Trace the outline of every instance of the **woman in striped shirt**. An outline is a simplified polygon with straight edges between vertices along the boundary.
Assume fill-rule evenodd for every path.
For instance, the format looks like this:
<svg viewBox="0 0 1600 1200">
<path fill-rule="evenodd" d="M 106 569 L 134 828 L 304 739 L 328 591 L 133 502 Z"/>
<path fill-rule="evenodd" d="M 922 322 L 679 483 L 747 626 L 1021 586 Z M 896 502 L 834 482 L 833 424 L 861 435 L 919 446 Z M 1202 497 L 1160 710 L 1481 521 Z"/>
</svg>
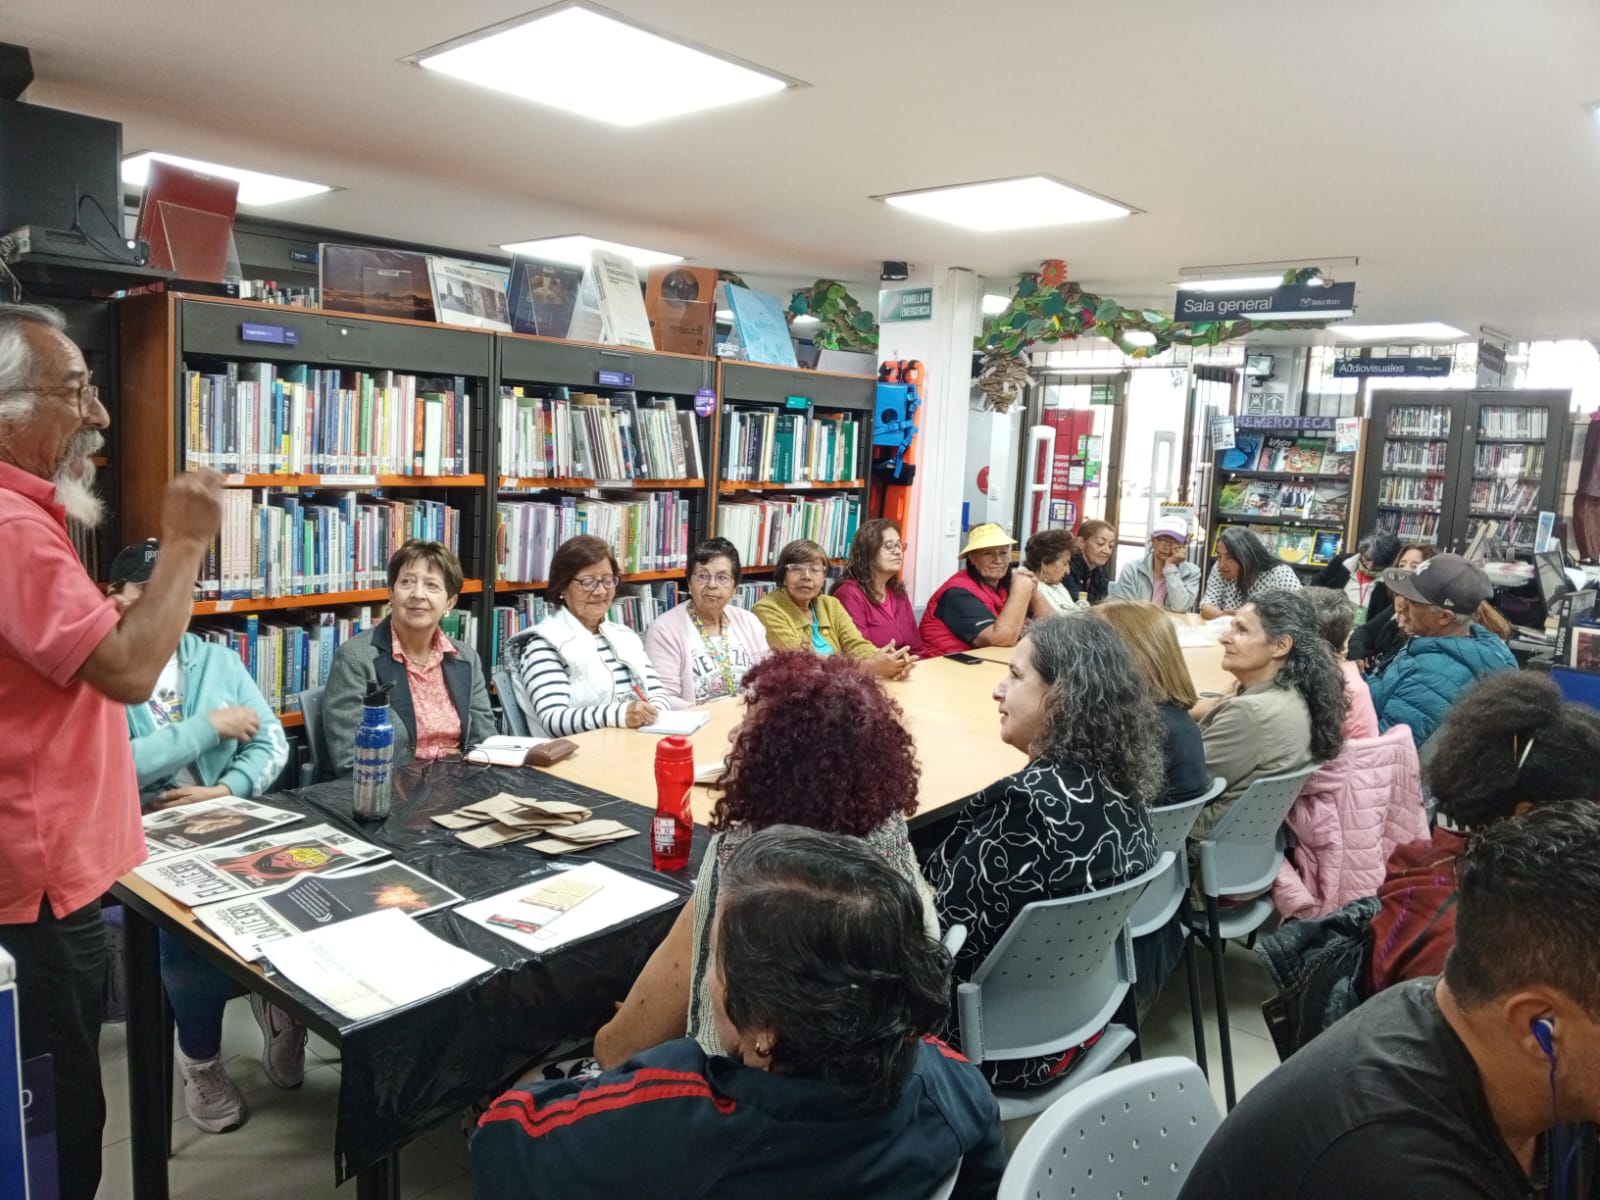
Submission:
<svg viewBox="0 0 1600 1200">
<path fill-rule="evenodd" d="M 639 636 L 620 624 L 605 619 L 620 581 L 619 565 L 606 541 L 588 535 L 571 538 L 559 547 L 551 562 L 545 597 L 557 610 L 533 628 L 518 634 L 507 644 L 517 698 L 532 730 L 555 736 L 567 736 L 604 727 L 638 728 L 654 721 L 659 711 L 669 707 L 669 698 L 648 659 Z"/>
</svg>

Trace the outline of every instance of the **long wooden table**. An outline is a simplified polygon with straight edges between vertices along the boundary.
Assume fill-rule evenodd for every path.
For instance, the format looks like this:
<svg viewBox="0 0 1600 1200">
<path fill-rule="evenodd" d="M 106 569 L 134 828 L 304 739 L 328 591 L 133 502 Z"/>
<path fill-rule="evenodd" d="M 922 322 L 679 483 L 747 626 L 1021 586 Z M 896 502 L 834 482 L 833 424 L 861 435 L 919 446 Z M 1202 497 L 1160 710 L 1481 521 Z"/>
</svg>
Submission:
<svg viewBox="0 0 1600 1200">
<path fill-rule="evenodd" d="M 919 661 L 908 681 L 887 683 L 886 689 L 900 707 L 915 744 L 921 771 L 919 811 L 911 823 L 921 824 L 951 810 L 965 798 L 1024 765 L 1026 757 L 1001 741 L 993 688 L 1004 672 L 1003 666 L 991 661 L 966 665 L 946 658 Z M 649 807 L 655 806 L 654 757 L 658 738 L 631 730 L 604 729 L 575 736 L 581 750 L 573 757 L 549 769 L 552 774 Z M 743 718 L 743 703 L 725 700 L 702 706 L 710 720 L 690 737 L 699 767 L 716 762 L 727 754 L 732 732 Z M 709 819 L 713 801 L 707 788 L 697 785 L 691 802 L 698 822 Z M 871 761 L 860 764 L 863 772 L 873 769 Z"/>
<path fill-rule="evenodd" d="M 1216 642 L 1203 645 L 1183 646 L 1181 650 L 1196 690 L 1203 698 L 1226 695 L 1235 686 L 1236 680 L 1221 667 L 1222 649 Z M 1014 651 L 1012 647 L 984 647 L 971 650 L 972 655 L 994 663 L 1007 664 Z"/>
</svg>

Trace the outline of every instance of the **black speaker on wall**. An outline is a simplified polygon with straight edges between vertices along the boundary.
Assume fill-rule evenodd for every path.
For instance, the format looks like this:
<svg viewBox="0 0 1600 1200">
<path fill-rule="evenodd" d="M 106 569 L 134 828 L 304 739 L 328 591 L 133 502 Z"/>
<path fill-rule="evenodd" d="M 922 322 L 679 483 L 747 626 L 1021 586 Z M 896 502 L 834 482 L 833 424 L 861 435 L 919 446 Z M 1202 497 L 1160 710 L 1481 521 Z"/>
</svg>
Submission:
<svg viewBox="0 0 1600 1200">
<path fill-rule="evenodd" d="M 0 43 L 0 99 L 18 100 L 34 79 L 30 53 L 26 47 L 8 43 Z"/>
</svg>

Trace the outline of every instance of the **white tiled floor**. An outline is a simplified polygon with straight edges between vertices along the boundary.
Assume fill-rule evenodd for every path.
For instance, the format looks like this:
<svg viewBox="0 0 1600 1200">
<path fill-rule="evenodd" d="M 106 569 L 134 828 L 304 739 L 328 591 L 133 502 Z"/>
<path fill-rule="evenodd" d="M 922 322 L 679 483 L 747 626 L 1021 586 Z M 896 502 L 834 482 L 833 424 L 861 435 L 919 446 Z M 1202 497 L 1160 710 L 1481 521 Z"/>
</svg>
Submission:
<svg viewBox="0 0 1600 1200">
<path fill-rule="evenodd" d="M 314 1038 L 309 1049 L 306 1083 L 296 1092 L 279 1091 L 266 1080 L 259 1065 L 260 1037 L 243 999 L 230 1004 L 225 1022 L 224 1053 L 249 1106 L 249 1119 L 241 1129 L 223 1136 L 197 1132 L 183 1114 L 181 1098 L 175 1099 L 174 1155 L 169 1164 L 173 1200 L 351 1200 L 354 1188 L 334 1189 L 332 1139 L 339 1083 L 337 1054 Z M 1272 992 L 1263 967 L 1245 947 L 1233 946 L 1225 957 L 1236 1077 L 1241 1094 L 1278 1064 L 1260 1012 L 1260 1003 Z M 471 1200 L 466 1145 L 456 1122 L 448 1122 L 409 1146 L 402 1156 L 402 1191 L 407 1200 Z M 120 1025 L 106 1026 L 101 1051 L 108 1107 L 101 1200 L 127 1200 L 131 1197 L 124 1029 Z M 1194 1040 L 1182 967 L 1164 989 L 1143 1026 L 1145 1056 L 1192 1055 Z M 1200 967 L 1212 1088 L 1221 1107 L 1222 1080 L 1208 960 L 1201 956 Z"/>
</svg>

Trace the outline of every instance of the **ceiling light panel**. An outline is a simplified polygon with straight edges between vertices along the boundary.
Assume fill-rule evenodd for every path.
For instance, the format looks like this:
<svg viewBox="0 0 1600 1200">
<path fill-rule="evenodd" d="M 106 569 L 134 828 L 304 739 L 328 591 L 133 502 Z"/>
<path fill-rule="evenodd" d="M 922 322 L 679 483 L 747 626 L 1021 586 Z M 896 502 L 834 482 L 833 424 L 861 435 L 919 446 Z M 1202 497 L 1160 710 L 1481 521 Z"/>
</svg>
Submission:
<svg viewBox="0 0 1600 1200">
<path fill-rule="evenodd" d="M 901 193 L 876 197 L 897 208 L 978 232 L 997 232 L 1063 225 L 1125 217 L 1137 210 L 1042 175 Z"/>
<path fill-rule="evenodd" d="M 985 294 L 982 298 L 982 312 L 986 315 L 997 315 L 1004 312 L 1010 307 L 1011 301 L 1009 296 L 994 294 Z"/>
<path fill-rule="evenodd" d="M 1170 285 L 1178 290 L 1207 292 L 1212 291 L 1242 291 L 1273 290 L 1283 285 L 1283 275 L 1259 275 L 1228 278 L 1215 278 L 1180 280 Z"/>
<path fill-rule="evenodd" d="M 158 160 L 203 174 L 234 180 L 239 183 L 238 203 L 245 206 L 261 207 L 334 191 L 331 186 L 163 153 L 145 151 L 128 157 L 121 163 L 121 178 L 124 183 L 142 188 L 147 181 L 152 161 Z"/>
<path fill-rule="evenodd" d="M 544 9 L 421 52 L 408 60 L 422 68 L 620 127 L 632 127 L 755 99 L 801 85 L 796 81 L 649 31 L 595 6 L 573 3 Z"/>
<path fill-rule="evenodd" d="M 1409 341 L 1436 343 L 1458 340 L 1467 337 L 1465 331 L 1441 322 L 1422 322 L 1405 324 L 1338 324 L 1330 327 L 1333 334 L 1346 340 L 1395 343 Z"/>
<path fill-rule="evenodd" d="M 591 261 L 592 251 L 598 249 L 620 254 L 632 260 L 636 266 L 643 268 L 683 261 L 682 256 L 594 238 L 586 235 L 566 235 L 555 237 L 503 244 L 499 248 L 509 253 L 526 255 L 549 261 L 587 267 Z"/>
</svg>

